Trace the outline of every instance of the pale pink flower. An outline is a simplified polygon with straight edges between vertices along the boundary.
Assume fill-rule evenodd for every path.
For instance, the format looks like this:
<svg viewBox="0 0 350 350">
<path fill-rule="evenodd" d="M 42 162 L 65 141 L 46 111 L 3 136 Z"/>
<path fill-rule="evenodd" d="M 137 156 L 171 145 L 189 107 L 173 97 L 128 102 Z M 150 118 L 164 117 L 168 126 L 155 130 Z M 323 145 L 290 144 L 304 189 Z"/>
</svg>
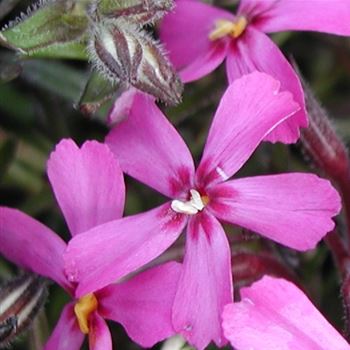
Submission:
<svg viewBox="0 0 350 350">
<path fill-rule="evenodd" d="M 163 252 L 179 235 L 187 223 L 186 249 L 183 268 L 173 306 L 173 325 L 176 332 L 181 334 L 198 349 L 204 349 L 212 339 L 219 347 L 225 343 L 221 327 L 221 313 L 224 306 L 232 301 L 232 285 L 230 249 L 224 230 L 218 220 L 243 226 L 287 246 L 300 250 L 311 249 L 334 225 L 331 218 L 340 211 L 340 198 L 329 182 L 311 174 L 294 173 L 229 180 L 244 164 L 268 132 L 295 113 L 299 108 L 289 92 L 279 92 L 280 83 L 266 74 L 256 72 L 237 80 L 228 88 L 221 101 L 211 126 L 201 161 L 196 171 L 190 152 L 181 137 L 155 104 L 153 99 L 143 94 L 135 93 L 129 116 L 112 130 L 106 140 L 126 173 L 170 198 L 169 202 L 151 211 L 105 224 L 71 240 L 66 254 L 66 272 L 79 282 L 78 293 L 83 294 L 98 289 L 144 264 Z"/>
<path fill-rule="evenodd" d="M 113 320 L 122 324 L 131 338 L 142 346 L 147 347 L 174 334 L 171 322 L 171 304 L 175 296 L 176 286 L 180 271 L 180 264 L 171 262 L 144 272 L 125 282 L 108 286 L 94 293 L 88 294 L 67 304 L 62 311 L 60 318 L 51 336 L 45 346 L 44 350 L 75 350 L 81 347 L 86 333 L 89 337 L 90 350 L 112 350 L 112 340 L 105 319 Z M 63 213 L 72 236 L 81 234 L 85 231 L 122 216 L 124 205 L 125 190 L 122 172 L 114 156 L 106 145 L 95 142 L 87 142 L 79 149 L 72 140 L 63 140 L 57 145 L 48 162 L 48 175 L 57 200 Z M 66 243 L 54 232 L 36 220 L 17 210 L 0 206 L 0 253 L 9 260 L 20 266 L 56 281 L 74 300 L 76 285 L 67 280 L 64 274 L 63 259 Z M 96 250 L 94 254 L 103 255 L 103 251 Z"/>
<path fill-rule="evenodd" d="M 271 142 L 280 141 L 287 143 L 295 142 L 299 137 L 299 128 L 308 126 L 302 88 L 299 80 L 293 69 L 279 49 L 265 33 L 271 33 L 288 30 L 307 30 L 331 33 L 342 35 L 350 35 L 350 4 L 348 0 L 241 0 L 236 14 L 195 0 L 178 0 L 174 11 L 170 13 L 164 18 L 160 30 L 160 36 L 168 51 L 172 62 L 179 69 L 182 80 L 188 82 L 201 78 L 215 69 L 226 59 L 226 69 L 229 83 L 243 75 L 256 70 L 268 73 L 281 82 L 281 90 L 290 91 L 302 109 L 265 138 Z"/>
<path fill-rule="evenodd" d="M 225 336 L 236 350 L 349 350 L 350 346 L 346 341 L 321 314 L 303 292 L 292 283 L 286 280 L 266 276 L 249 287 L 241 289 L 241 301 L 225 306 L 223 314 L 223 327 Z"/>
</svg>

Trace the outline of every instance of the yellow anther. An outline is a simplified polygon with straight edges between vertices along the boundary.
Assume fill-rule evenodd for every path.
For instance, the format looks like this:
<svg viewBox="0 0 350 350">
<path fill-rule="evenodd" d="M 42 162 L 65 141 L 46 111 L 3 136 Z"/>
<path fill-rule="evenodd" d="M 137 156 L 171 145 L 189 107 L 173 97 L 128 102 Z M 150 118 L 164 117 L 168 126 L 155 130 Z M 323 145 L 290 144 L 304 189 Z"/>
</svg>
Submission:
<svg viewBox="0 0 350 350">
<path fill-rule="evenodd" d="M 234 38 L 238 37 L 243 33 L 247 26 L 248 22 L 246 18 L 242 16 L 235 21 L 231 21 L 224 19 L 219 20 L 215 22 L 215 29 L 211 31 L 209 35 L 209 39 L 213 41 L 222 38 L 226 36 L 230 36 Z"/>
<path fill-rule="evenodd" d="M 201 199 L 205 207 L 210 201 L 210 200 L 208 196 L 206 195 L 202 196 L 201 195 Z"/>
<path fill-rule="evenodd" d="M 89 317 L 91 313 L 97 310 L 98 304 L 97 298 L 96 298 L 94 294 L 91 293 L 84 296 L 78 300 L 74 307 L 74 311 L 79 325 L 79 327 L 82 333 L 87 334 L 89 333 Z"/>
</svg>

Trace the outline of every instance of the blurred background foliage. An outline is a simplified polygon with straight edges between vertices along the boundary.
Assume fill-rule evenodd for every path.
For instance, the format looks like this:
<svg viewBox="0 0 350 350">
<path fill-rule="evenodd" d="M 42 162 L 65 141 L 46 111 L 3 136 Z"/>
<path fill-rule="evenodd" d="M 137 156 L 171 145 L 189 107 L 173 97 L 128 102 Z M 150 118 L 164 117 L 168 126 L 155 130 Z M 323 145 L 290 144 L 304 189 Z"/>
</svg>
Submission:
<svg viewBox="0 0 350 350">
<path fill-rule="evenodd" d="M 61 138 L 72 138 L 79 144 L 88 139 L 103 140 L 108 130 L 104 120 L 112 103 L 106 104 L 95 116 L 85 116 L 76 107 L 90 73 L 87 62 L 49 59 L 19 59 L 16 52 L 0 47 L 0 204 L 18 208 L 41 221 L 58 233 L 67 241 L 69 237 L 67 228 L 53 195 L 45 172 L 47 158 Z M 317 33 L 289 32 L 272 36 L 285 54 L 294 58 L 304 76 L 333 119 L 334 123 L 347 145 L 350 141 L 350 39 Z M 341 330 L 343 319 L 338 276 L 330 252 L 322 242 L 316 250 L 300 254 L 264 241 L 253 234 L 238 228 L 227 227 L 227 231 L 232 231 L 231 239 L 235 252 L 257 251 L 271 254 L 294 275 L 328 319 Z M 226 85 L 224 70 L 220 68 L 208 77 L 186 86 L 182 104 L 173 108 L 162 107 L 185 139 L 195 158 L 199 159 L 213 114 Z M 313 171 L 312 167 L 304 157 L 299 145 L 291 146 L 262 144 L 238 175 L 242 176 L 294 171 Z M 39 332 L 44 339 L 53 328 L 63 306 L 69 298 L 59 287 L 51 285 L 50 295 L 43 314 L 38 319 L 33 329 L 12 345 L 14 349 L 34 349 Z M 125 214 L 137 213 L 163 202 L 163 198 L 158 194 L 126 177 L 127 187 L 127 202 Z M 1 0 L 0 5 L 0 27 L 15 18 L 30 5 L 31 1 Z M 126 334 L 120 326 L 110 323 L 115 347 L 127 350 L 140 348 L 129 340 Z M 4 280 L 18 273 L 18 268 L 0 257 L 0 280 Z M 183 243 L 180 239 L 176 247 L 160 259 L 175 257 L 181 259 L 181 248 Z M 231 0 L 211 2 L 230 8 L 236 4 Z M 237 285 L 246 283 L 243 279 L 237 281 Z"/>
</svg>

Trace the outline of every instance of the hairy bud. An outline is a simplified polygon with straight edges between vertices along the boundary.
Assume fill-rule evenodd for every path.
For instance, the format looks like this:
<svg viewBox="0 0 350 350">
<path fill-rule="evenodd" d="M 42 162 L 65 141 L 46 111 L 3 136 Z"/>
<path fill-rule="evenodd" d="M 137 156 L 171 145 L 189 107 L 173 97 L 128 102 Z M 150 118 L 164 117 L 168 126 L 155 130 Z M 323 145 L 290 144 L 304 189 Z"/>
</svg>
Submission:
<svg viewBox="0 0 350 350">
<path fill-rule="evenodd" d="M 96 12 L 104 17 L 111 18 L 116 18 L 123 17 L 128 20 L 141 26 L 146 24 L 155 22 L 161 18 L 169 11 L 173 8 L 173 0 L 130 0 L 126 1 L 114 0 L 101 0 L 96 2 L 95 9 Z"/>
<path fill-rule="evenodd" d="M 89 47 L 89 53 L 92 61 L 96 69 L 114 82 L 120 82 L 125 83 L 150 94 L 160 99 L 166 103 L 173 105 L 180 102 L 183 86 L 171 64 L 167 59 L 160 45 L 150 36 L 136 25 L 122 18 L 111 22 L 100 23 L 94 30 Z"/>
<path fill-rule="evenodd" d="M 0 287 L 0 347 L 5 346 L 29 326 L 41 307 L 43 305 L 47 295 L 46 284 L 47 284 L 46 280 L 38 276 L 30 274 L 25 274 L 10 281 Z"/>
<path fill-rule="evenodd" d="M 325 172 L 330 178 L 337 180 L 344 177 L 344 174 L 347 174 L 349 168 L 348 153 L 346 148 L 340 137 L 335 130 L 326 112 L 321 106 L 313 94 L 309 86 L 304 81 L 303 83 L 307 109 L 309 117 L 309 126 L 301 131 L 301 141 L 304 148 L 318 168 Z"/>
<path fill-rule="evenodd" d="M 348 153 L 345 145 L 336 131 L 331 122 L 327 112 L 316 98 L 312 90 L 303 77 L 295 61 L 292 58 L 292 65 L 298 74 L 304 90 L 306 107 L 309 119 L 309 126 L 301 130 L 301 134 L 300 138 L 301 144 L 306 153 L 311 159 L 315 166 L 336 182 L 340 182 L 347 181 L 348 177 L 349 163 Z"/>
</svg>

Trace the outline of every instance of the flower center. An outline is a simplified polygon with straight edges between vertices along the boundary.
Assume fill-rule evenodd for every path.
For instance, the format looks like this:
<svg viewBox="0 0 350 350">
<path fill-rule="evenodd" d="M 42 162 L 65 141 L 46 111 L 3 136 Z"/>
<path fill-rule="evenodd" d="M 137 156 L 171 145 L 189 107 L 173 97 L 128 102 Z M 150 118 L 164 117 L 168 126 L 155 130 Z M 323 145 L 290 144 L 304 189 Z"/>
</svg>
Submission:
<svg viewBox="0 0 350 350">
<path fill-rule="evenodd" d="M 206 196 L 201 196 L 199 192 L 195 189 L 191 189 L 190 192 L 191 195 L 190 200 L 186 201 L 177 200 L 173 200 L 171 204 L 171 207 L 175 212 L 190 215 L 194 215 L 203 210 L 206 205 L 209 201 L 209 198 Z"/>
<path fill-rule="evenodd" d="M 243 33 L 246 28 L 248 23 L 247 19 L 243 16 L 239 16 L 236 21 L 232 21 L 224 19 L 217 20 L 215 23 L 215 27 L 209 34 L 209 39 L 213 41 L 224 37 L 228 35 L 234 38 L 238 37 Z"/>
<path fill-rule="evenodd" d="M 80 329 L 83 334 L 88 334 L 89 332 L 89 318 L 92 312 L 96 311 L 98 306 L 98 302 L 97 299 L 93 293 L 91 293 L 84 296 L 78 300 L 74 307 L 74 310 L 79 326 Z"/>
</svg>

